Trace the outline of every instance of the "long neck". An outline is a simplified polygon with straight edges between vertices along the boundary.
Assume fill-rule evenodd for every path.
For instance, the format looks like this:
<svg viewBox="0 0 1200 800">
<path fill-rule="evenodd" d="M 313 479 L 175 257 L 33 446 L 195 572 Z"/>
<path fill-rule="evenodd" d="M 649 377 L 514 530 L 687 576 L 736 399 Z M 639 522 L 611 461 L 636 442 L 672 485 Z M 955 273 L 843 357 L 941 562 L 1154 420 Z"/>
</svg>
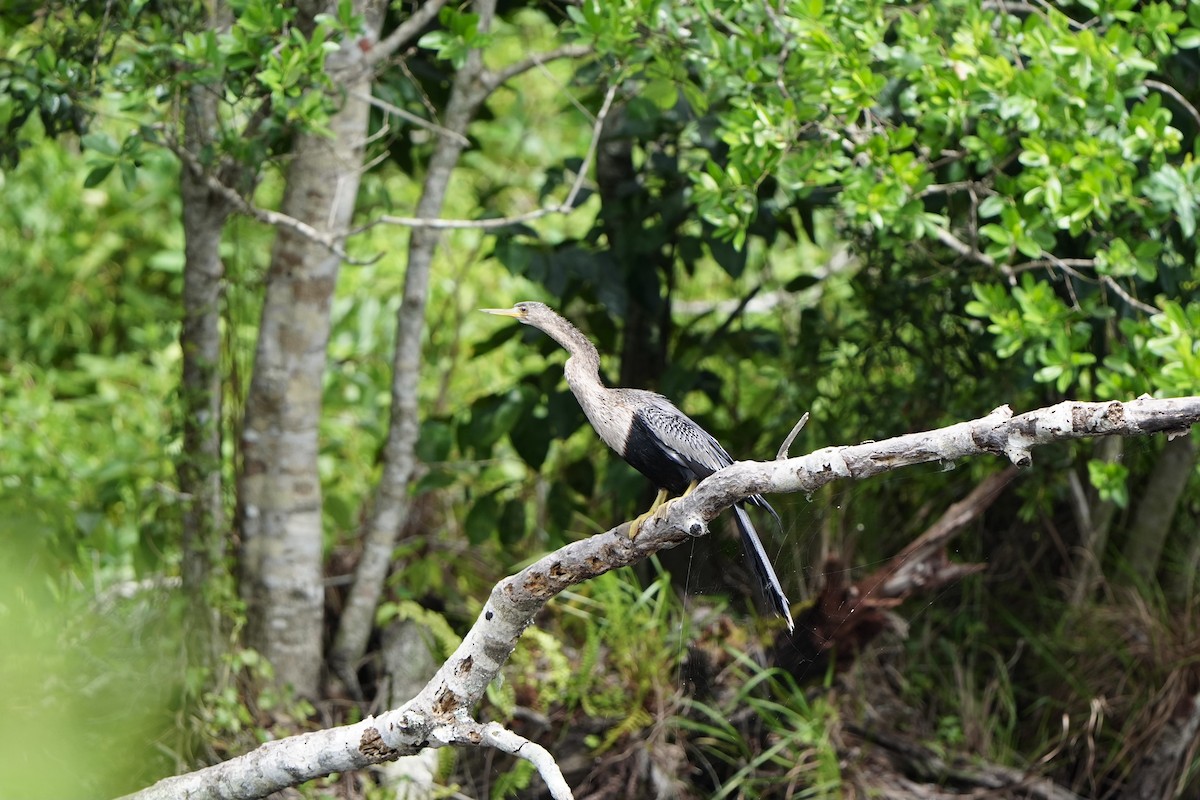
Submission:
<svg viewBox="0 0 1200 800">
<path fill-rule="evenodd" d="M 543 330 L 571 354 L 566 366 L 568 381 L 573 384 L 577 381 L 594 382 L 600 386 L 599 369 L 600 362 L 598 352 L 590 340 L 563 317 L 557 317 L 556 324 L 547 326 Z"/>
<path fill-rule="evenodd" d="M 624 454 L 627 440 L 632 423 L 632 407 L 622 400 L 622 392 L 604 387 L 599 375 L 599 356 L 595 347 L 583 334 L 564 319 L 558 317 L 543 330 L 569 352 L 570 356 L 565 365 L 565 375 L 568 385 L 591 423 L 603 441 L 618 453 Z"/>
</svg>

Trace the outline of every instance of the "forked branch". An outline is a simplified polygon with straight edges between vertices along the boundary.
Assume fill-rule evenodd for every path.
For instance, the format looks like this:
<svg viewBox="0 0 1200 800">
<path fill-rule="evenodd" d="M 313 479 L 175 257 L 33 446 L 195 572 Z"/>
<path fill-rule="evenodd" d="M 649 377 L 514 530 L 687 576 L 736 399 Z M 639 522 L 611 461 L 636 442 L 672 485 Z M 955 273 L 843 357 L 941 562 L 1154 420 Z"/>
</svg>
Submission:
<svg viewBox="0 0 1200 800">
<path fill-rule="evenodd" d="M 627 524 L 563 547 L 496 585 L 477 620 L 456 651 L 418 695 L 402 707 L 354 724 L 273 741 L 243 756 L 179 777 L 169 778 L 131 797 L 256 798 L 337 771 L 359 769 L 432 747 L 464 744 L 490 746 L 525 757 L 536 765 L 557 799 L 572 797 L 557 767 L 539 746 L 472 718 L 472 711 L 515 648 L 519 637 L 546 603 L 563 590 L 615 568 L 626 566 L 706 532 L 709 521 L 734 503 L 754 494 L 809 492 L 838 479 L 862 479 L 905 466 L 987 454 L 1002 455 L 1019 467 L 1030 465 L 1032 448 L 1058 441 L 1104 436 L 1182 435 L 1200 421 L 1200 397 L 1154 399 L 1146 396 L 1130 402 L 1090 403 L 1066 402 L 1016 416 L 1006 405 L 981 418 L 940 429 L 855 445 L 825 448 L 803 456 L 778 461 L 736 463 L 704 480 L 691 494 L 671 505 L 668 513 L 647 523 L 634 541 L 627 538 Z"/>
</svg>

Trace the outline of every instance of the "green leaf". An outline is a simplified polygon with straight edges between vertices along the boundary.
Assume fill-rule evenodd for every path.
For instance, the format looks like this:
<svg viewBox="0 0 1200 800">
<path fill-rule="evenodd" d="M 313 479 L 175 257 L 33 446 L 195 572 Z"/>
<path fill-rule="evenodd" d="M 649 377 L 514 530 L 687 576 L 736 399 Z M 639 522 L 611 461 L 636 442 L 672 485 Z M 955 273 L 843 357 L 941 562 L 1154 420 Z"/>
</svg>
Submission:
<svg viewBox="0 0 1200 800">
<path fill-rule="evenodd" d="M 1054 381 L 1064 374 L 1064 370 L 1063 365 L 1053 364 L 1040 368 L 1034 375 L 1034 380 L 1040 383 L 1048 383 Z"/>
<path fill-rule="evenodd" d="M 1174 39 L 1174 45 L 1180 49 L 1192 49 L 1200 47 L 1200 29 L 1194 28 L 1187 28 L 1180 32 Z"/>
<path fill-rule="evenodd" d="M 446 461 L 449 457 L 453 441 L 453 432 L 451 427 L 445 420 L 427 420 L 422 423 L 416 449 L 417 457 L 426 464 Z"/>
<path fill-rule="evenodd" d="M 106 156 L 115 157 L 120 153 L 120 149 L 113 137 L 107 133 L 102 131 L 86 134 L 81 140 L 81 145 L 86 149 L 95 151 Z"/>
<path fill-rule="evenodd" d="M 525 503 L 517 497 L 505 503 L 499 522 L 499 529 L 500 541 L 506 545 L 512 545 L 524 538 L 526 531 Z"/>
<path fill-rule="evenodd" d="M 97 166 L 92 169 L 86 177 L 83 184 L 85 188 L 92 188 L 104 181 L 116 165 L 116 162 L 109 162 Z"/>
<path fill-rule="evenodd" d="M 531 469 L 539 470 L 544 462 L 553 438 L 553 432 L 544 415 L 539 417 L 532 413 L 522 413 L 516 420 L 509 434 L 509 438 L 518 454 Z"/>
<path fill-rule="evenodd" d="M 478 498 L 468 513 L 464 522 L 464 527 L 469 543 L 478 546 L 487 541 L 498 528 L 499 504 L 494 494 L 488 494 Z"/>
<path fill-rule="evenodd" d="M 131 192 L 137 187 L 137 170 L 135 165 L 131 161 L 121 160 L 119 164 L 122 183 L 126 190 Z"/>
</svg>

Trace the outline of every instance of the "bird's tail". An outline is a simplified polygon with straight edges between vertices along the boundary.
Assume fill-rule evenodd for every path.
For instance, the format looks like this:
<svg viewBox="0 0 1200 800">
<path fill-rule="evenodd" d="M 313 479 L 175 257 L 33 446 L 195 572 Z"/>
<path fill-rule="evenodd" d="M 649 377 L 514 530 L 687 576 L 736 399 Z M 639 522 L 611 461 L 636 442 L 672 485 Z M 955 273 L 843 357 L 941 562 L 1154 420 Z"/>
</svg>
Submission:
<svg viewBox="0 0 1200 800">
<path fill-rule="evenodd" d="M 786 620 L 789 632 L 793 632 L 794 626 L 790 612 L 789 603 L 760 539 L 743 505 L 739 503 L 733 506 L 737 526 L 741 534 L 744 550 L 759 581 L 764 594 L 778 615 Z"/>
</svg>

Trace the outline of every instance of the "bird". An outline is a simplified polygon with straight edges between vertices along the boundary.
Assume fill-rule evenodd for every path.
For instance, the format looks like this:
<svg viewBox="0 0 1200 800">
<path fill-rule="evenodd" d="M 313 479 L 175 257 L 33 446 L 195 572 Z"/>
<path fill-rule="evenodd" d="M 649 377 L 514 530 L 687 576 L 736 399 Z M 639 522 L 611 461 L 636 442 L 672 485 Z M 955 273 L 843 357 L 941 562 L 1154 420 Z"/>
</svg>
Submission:
<svg viewBox="0 0 1200 800">
<path fill-rule="evenodd" d="M 628 534 L 633 539 L 646 519 L 662 513 L 675 500 L 690 493 L 700 481 L 734 461 L 720 443 L 664 396 L 648 390 L 606 387 L 599 375 L 600 360 L 598 350 L 580 330 L 544 303 L 524 300 L 510 309 L 479 309 L 490 314 L 510 317 L 545 332 L 570 354 L 564 366 L 566 381 L 600 439 L 653 483 L 659 491 L 650 509 L 633 521 Z M 747 504 L 767 510 L 781 526 L 779 515 L 761 495 L 755 494 L 732 506 L 744 549 L 765 596 L 775 612 L 786 620 L 789 633 L 794 629 L 789 602 L 746 509 Z"/>
</svg>

